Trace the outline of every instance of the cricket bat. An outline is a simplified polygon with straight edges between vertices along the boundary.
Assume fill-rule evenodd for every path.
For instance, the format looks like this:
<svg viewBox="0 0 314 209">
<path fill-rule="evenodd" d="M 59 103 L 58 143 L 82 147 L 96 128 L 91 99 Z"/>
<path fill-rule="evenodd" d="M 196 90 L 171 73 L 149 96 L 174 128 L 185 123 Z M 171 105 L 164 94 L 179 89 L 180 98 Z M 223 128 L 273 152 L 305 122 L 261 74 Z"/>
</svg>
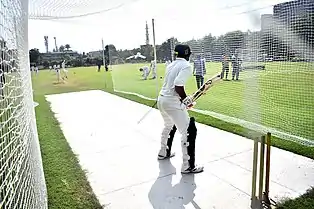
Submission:
<svg viewBox="0 0 314 209">
<path fill-rule="evenodd" d="M 220 73 L 211 78 L 207 80 L 206 81 L 197 91 L 192 94 L 192 99 L 194 103 L 197 99 L 198 99 L 205 93 L 207 93 L 205 92 L 215 84 L 213 83 L 215 83 L 221 80 L 221 78 Z"/>
</svg>

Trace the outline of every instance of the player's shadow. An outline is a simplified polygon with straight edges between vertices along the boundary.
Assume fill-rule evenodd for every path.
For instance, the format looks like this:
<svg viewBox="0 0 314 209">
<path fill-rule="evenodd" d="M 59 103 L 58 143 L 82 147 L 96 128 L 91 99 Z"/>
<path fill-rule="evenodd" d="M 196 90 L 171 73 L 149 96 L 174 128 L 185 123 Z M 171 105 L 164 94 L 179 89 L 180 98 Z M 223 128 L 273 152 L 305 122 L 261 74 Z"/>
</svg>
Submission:
<svg viewBox="0 0 314 209">
<path fill-rule="evenodd" d="M 148 197 L 153 209 L 184 209 L 187 204 L 192 203 L 195 209 L 201 209 L 193 200 L 195 196 L 194 192 L 196 188 L 196 185 L 194 179 L 194 174 L 182 175 L 179 183 L 172 185 L 172 180 L 176 173 L 176 168 L 172 165 L 170 160 L 159 161 L 159 167 L 160 171 L 158 177 L 152 186 L 149 192 Z"/>
</svg>

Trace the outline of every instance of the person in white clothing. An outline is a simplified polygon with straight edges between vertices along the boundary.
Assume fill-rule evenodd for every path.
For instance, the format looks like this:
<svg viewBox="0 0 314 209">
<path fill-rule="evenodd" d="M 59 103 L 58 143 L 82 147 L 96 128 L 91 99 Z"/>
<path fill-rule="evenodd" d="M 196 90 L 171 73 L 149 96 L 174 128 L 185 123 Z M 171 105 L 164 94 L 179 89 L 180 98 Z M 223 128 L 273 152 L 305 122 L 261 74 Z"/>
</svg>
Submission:
<svg viewBox="0 0 314 209">
<path fill-rule="evenodd" d="M 31 70 L 32 75 L 35 71 L 35 68 L 32 64 L 30 71 Z"/>
<path fill-rule="evenodd" d="M 39 69 L 36 65 L 34 69 L 36 74 L 38 74 L 39 70 Z"/>
<path fill-rule="evenodd" d="M 148 74 L 149 76 L 149 71 L 150 71 L 148 66 L 144 66 L 140 68 L 139 71 L 143 72 L 142 76 L 144 80 L 147 80 Z"/>
<path fill-rule="evenodd" d="M 156 65 L 155 60 L 152 60 L 151 63 L 150 67 L 150 71 L 152 71 L 152 75 L 151 79 L 156 79 L 157 74 L 156 69 Z"/>
<path fill-rule="evenodd" d="M 64 59 L 61 65 L 62 65 L 62 70 L 65 76 L 65 78 L 68 78 L 67 75 L 68 70 L 66 69 L 65 65 L 65 61 Z"/>
<path fill-rule="evenodd" d="M 53 69 L 55 70 L 57 77 L 58 84 L 60 81 L 60 70 L 57 65 L 53 65 Z"/>
<path fill-rule="evenodd" d="M 199 167 L 195 165 L 195 143 L 197 132 L 194 118 L 189 116 L 188 109 L 194 105 L 191 97 L 186 95 L 184 87 L 187 81 L 192 75 L 193 71 L 189 61 L 191 50 L 188 45 L 177 45 L 175 48 L 176 59 L 172 63 L 167 66 L 163 85 L 157 101 L 157 106 L 164 121 L 164 127 L 161 134 L 161 148 L 158 154 L 158 159 L 161 160 L 169 158 L 174 156 L 174 153 L 171 153 L 171 149 L 174 136 L 177 130 L 182 134 L 181 143 L 183 158 L 183 163 L 181 169 L 181 173 L 187 174 L 188 173 L 198 173 L 203 171 L 203 167 Z"/>
</svg>

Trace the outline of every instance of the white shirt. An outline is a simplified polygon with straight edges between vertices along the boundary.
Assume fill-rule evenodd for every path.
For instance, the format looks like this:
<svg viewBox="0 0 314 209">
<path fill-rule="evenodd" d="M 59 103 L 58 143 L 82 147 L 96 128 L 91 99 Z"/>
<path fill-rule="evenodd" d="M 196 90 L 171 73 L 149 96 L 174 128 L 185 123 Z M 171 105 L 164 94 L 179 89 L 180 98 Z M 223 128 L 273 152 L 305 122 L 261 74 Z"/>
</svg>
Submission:
<svg viewBox="0 0 314 209">
<path fill-rule="evenodd" d="M 65 68 L 65 62 L 62 62 L 62 68 Z"/>
<path fill-rule="evenodd" d="M 150 68 L 152 69 L 155 69 L 156 67 L 155 61 L 154 60 L 152 61 L 151 62 Z"/>
<path fill-rule="evenodd" d="M 176 58 L 176 60 L 171 63 L 167 66 L 164 81 L 164 83 L 160 92 L 160 95 L 165 96 L 174 96 L 179 97 L 178 93 L 175 90 L 175 86 L 185 86 L 185 85 L 187 81 L 192 75 L 193 71 L 191 66 L 189 62 L 182 58 Z"/>
<path fill-rule="evenodd" d="M 149 67 L 148 66 L 144 66 L 140 68 L 144 69 L 143 70 L 143 75 L 144 77 L 148 76 L 149 71 Z"/>
</svg>

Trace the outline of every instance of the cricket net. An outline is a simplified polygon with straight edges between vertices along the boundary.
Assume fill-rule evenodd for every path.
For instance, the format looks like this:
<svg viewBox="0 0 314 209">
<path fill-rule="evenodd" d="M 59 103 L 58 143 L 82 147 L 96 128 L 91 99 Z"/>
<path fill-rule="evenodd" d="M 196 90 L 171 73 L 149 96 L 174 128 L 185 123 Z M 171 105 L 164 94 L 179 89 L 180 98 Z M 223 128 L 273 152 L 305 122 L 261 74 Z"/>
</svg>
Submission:
<svg viewBox="0 0 314 209">
<path fill-rule="evenodd" d="M 47 208 L 47 203 L 46 188 L 37 131 L 35 118 L 31 80 L 29 67 L 28 42 L 28 0 L 2 0 L 0 3 L 0 209 L 17 209 L 21 208 L 34 209 L 43 209 Z"/>
<path fill-rule="evenodd" d="M 135 95 L 144 99 L 155 100 L 161 87 L 166 67 L 166 61 L 173 59 L 172 54 L 175 43 L 187 43 L 192 49 L 191 64 L 194 68 L 194 62 L 199 56 L 206 64 L 205 80 L 217 74 L 223 75 L 223 81 L 218 83 L 205 95 L 199 99 L 193 111 L 214 117 L 226 122 L 217 124 L 218 128 L 228 129 L 229 122 L 246 128 L 253 131 L 247 135 L 252 136 L 257 132 L 262 133 L 271 132 L 274 136 L 310 146 L 314 146 L 314 120 L 312 116 L 314 109 L 314 66 L 313 48 L 314 42 L 314 2 L 310 0 L 297 0 L 293 1 L 277 0 L 268 0 L 242 1 L 232 4 L 227 1 L 194 0 L 192 8 L 189 1 L 146 0 L 137 2 L 134 6 L 121 11 L 116 19 L 108 17 L 109 21 L 107 27 L 111 32 L 123 28 L 124 39 L 108 42 L 104 36 L 105 45 L 109 45 L 108 52 L 113 88 L 116 92 Z M 96 5 L 101 10 L 103 4 L 98 4 L 96 0 L 84 1 L 88 12 L 83 13 L 82 7 L 77 5 L 68 13 L 64 11 L 68 8 L 69 1 L 63 1 L 55 0 L 54 8 L 58 6 L 61 12 L 50 15 L 48 11 L 53 11 L 47 2 L 42 6 L 51 10 L 39 10 L 35 8 L 31 18 L 44 20 L 47 15 L 54 19 L 61 19 L 88 15 Z M 196 75 L 188 81 L 186 89 L 189 94 L 197 91 Z M 114 46 L 127 39 L 131 42 L 136 42 L 137 46 L 126 48 Z M 155 40 L 153 34 L 152 18 L 156 20 L 155 29 Z M 156 77 L 153 72 L 152 61 L 156 61 Z M 148 70 L 148 79 L 144 79 L 144 68 Z M 94 24 L 101 25 L 105 23 L 94 20 Z M 100 49 L 100 60 L 104 52 Z M 130 0 L 116 2 L 130 3 Z M 155 8 L 146 11 L 141 8 Z M 139 33 L 142 38 L 140 43 L 138 37 Z M 138 26 L 140 21 L 143 26 Z M 121 34 L 115 33 L 117 37 Z"/>
<path fill-rule="evenodd" d="M 240 21 L 249 18 L 252 25 L 258 27 L 254 30 L 241 31 L 240 28 L 227 32 L 221 36 L 215 37 L 209 35 L 197 40 L 193 40 L 188 42 L 197 54 L 206 59 L 207 70 L 209 74 L 222 72 L 223 82 L 219 84 L 206 96 L 201 99 L 197 107 L 198 111 L 229 122 L 238 124 L 252 130 L 264 133 L 269 132 L 278 137 L 310 146 L 313 146 L 314 135 L 314 119 L 310 116 L 314 109 L 314 88 L 313 84 L 314 74 L 314 58 L 313 54 L 314 40 L 314 2 L 307 0 L 299 0 L 270 5 L 271 11 L 265 14 L 263 10 L 268 7 L 247 10 L 237 14 L 234 18 Z"/>
<path fill-rule="evenodd" d="M 189 26 L 191 31 L 208 31 L 201 34 L 191 33 L 191 37 L 181 38 L 183 31 L 181 22 L 188 22 L 191 16 L 205 14 L 207 9 L 203 8 L 200 1 L 200 6 L 195 6 L 184 11 L 184 3 L 181 4 L 182 14 L 173 19 L 163 19 L 163 17 L 156 17 L 156 37 L 164 36 L 164 40 L 159 38 L 156 46 L 157 56 L 157 79 L 151 79 L 153 75 L 151 70 L 147 80 L 143 79 L 143 71 L 138 70 L 146 66 L 150 68 L 154 46 L 145 43 L 136 49 L 122 51 L 129 54 L 120 54 L 120 59 L 125 61 L 113 66 L 112 76 L 114 83 L 114 89 L 118 92 L 136 95 L 145 99 L 155 100 L 158 92 L 161 88 L 167 60 L 172 59 L 171 54 L 176 43 L 188 44 L 192 49 L 191 66 L 198 59 L 204 60 L 206 64 L 205 80 L 217 74 L 221 74 L 223 79 L 205 95 L 199 99 L 193 111 L 214 117 L 229 123 L 236 124 L 251 130 L 247 135 L 252 136 L 256 134 L 271 132 L 274 136 L 309 146 L 314 146 L 314 119 L 312 115 L 314 111 L 314 58 L 313 54 L 314 40 L 314 2 L 309 0 L 301 0 L 289 2 L 282 1 L 278 4 L 273 4 L 269 1 L 253 1 L 237 5 L 227 5 L 221 8 L 213 9 L 212 19 L 207 21 L 209 25 L 197 23 Z M 189 94 L 197 91 L 196 75 L 188 81 L 186 89 Z M 220 33 L 213 31 L 216 27 L 214 19 L 219 21 Z M 147 58 L 133 56 L 130 60 L 128 56 L 137 54 L 138 51 Z M 149 34 L 153 35 L 152 25 L 150 23 Z M 192 14 L 185 19 L 184 12 Z M 143 26 L 143 41 L 145 31 Z M 199 35 L 195 39 L 193 35 Z M 172 28 L 166 27 L 171 24 Z"/>
</svg>

